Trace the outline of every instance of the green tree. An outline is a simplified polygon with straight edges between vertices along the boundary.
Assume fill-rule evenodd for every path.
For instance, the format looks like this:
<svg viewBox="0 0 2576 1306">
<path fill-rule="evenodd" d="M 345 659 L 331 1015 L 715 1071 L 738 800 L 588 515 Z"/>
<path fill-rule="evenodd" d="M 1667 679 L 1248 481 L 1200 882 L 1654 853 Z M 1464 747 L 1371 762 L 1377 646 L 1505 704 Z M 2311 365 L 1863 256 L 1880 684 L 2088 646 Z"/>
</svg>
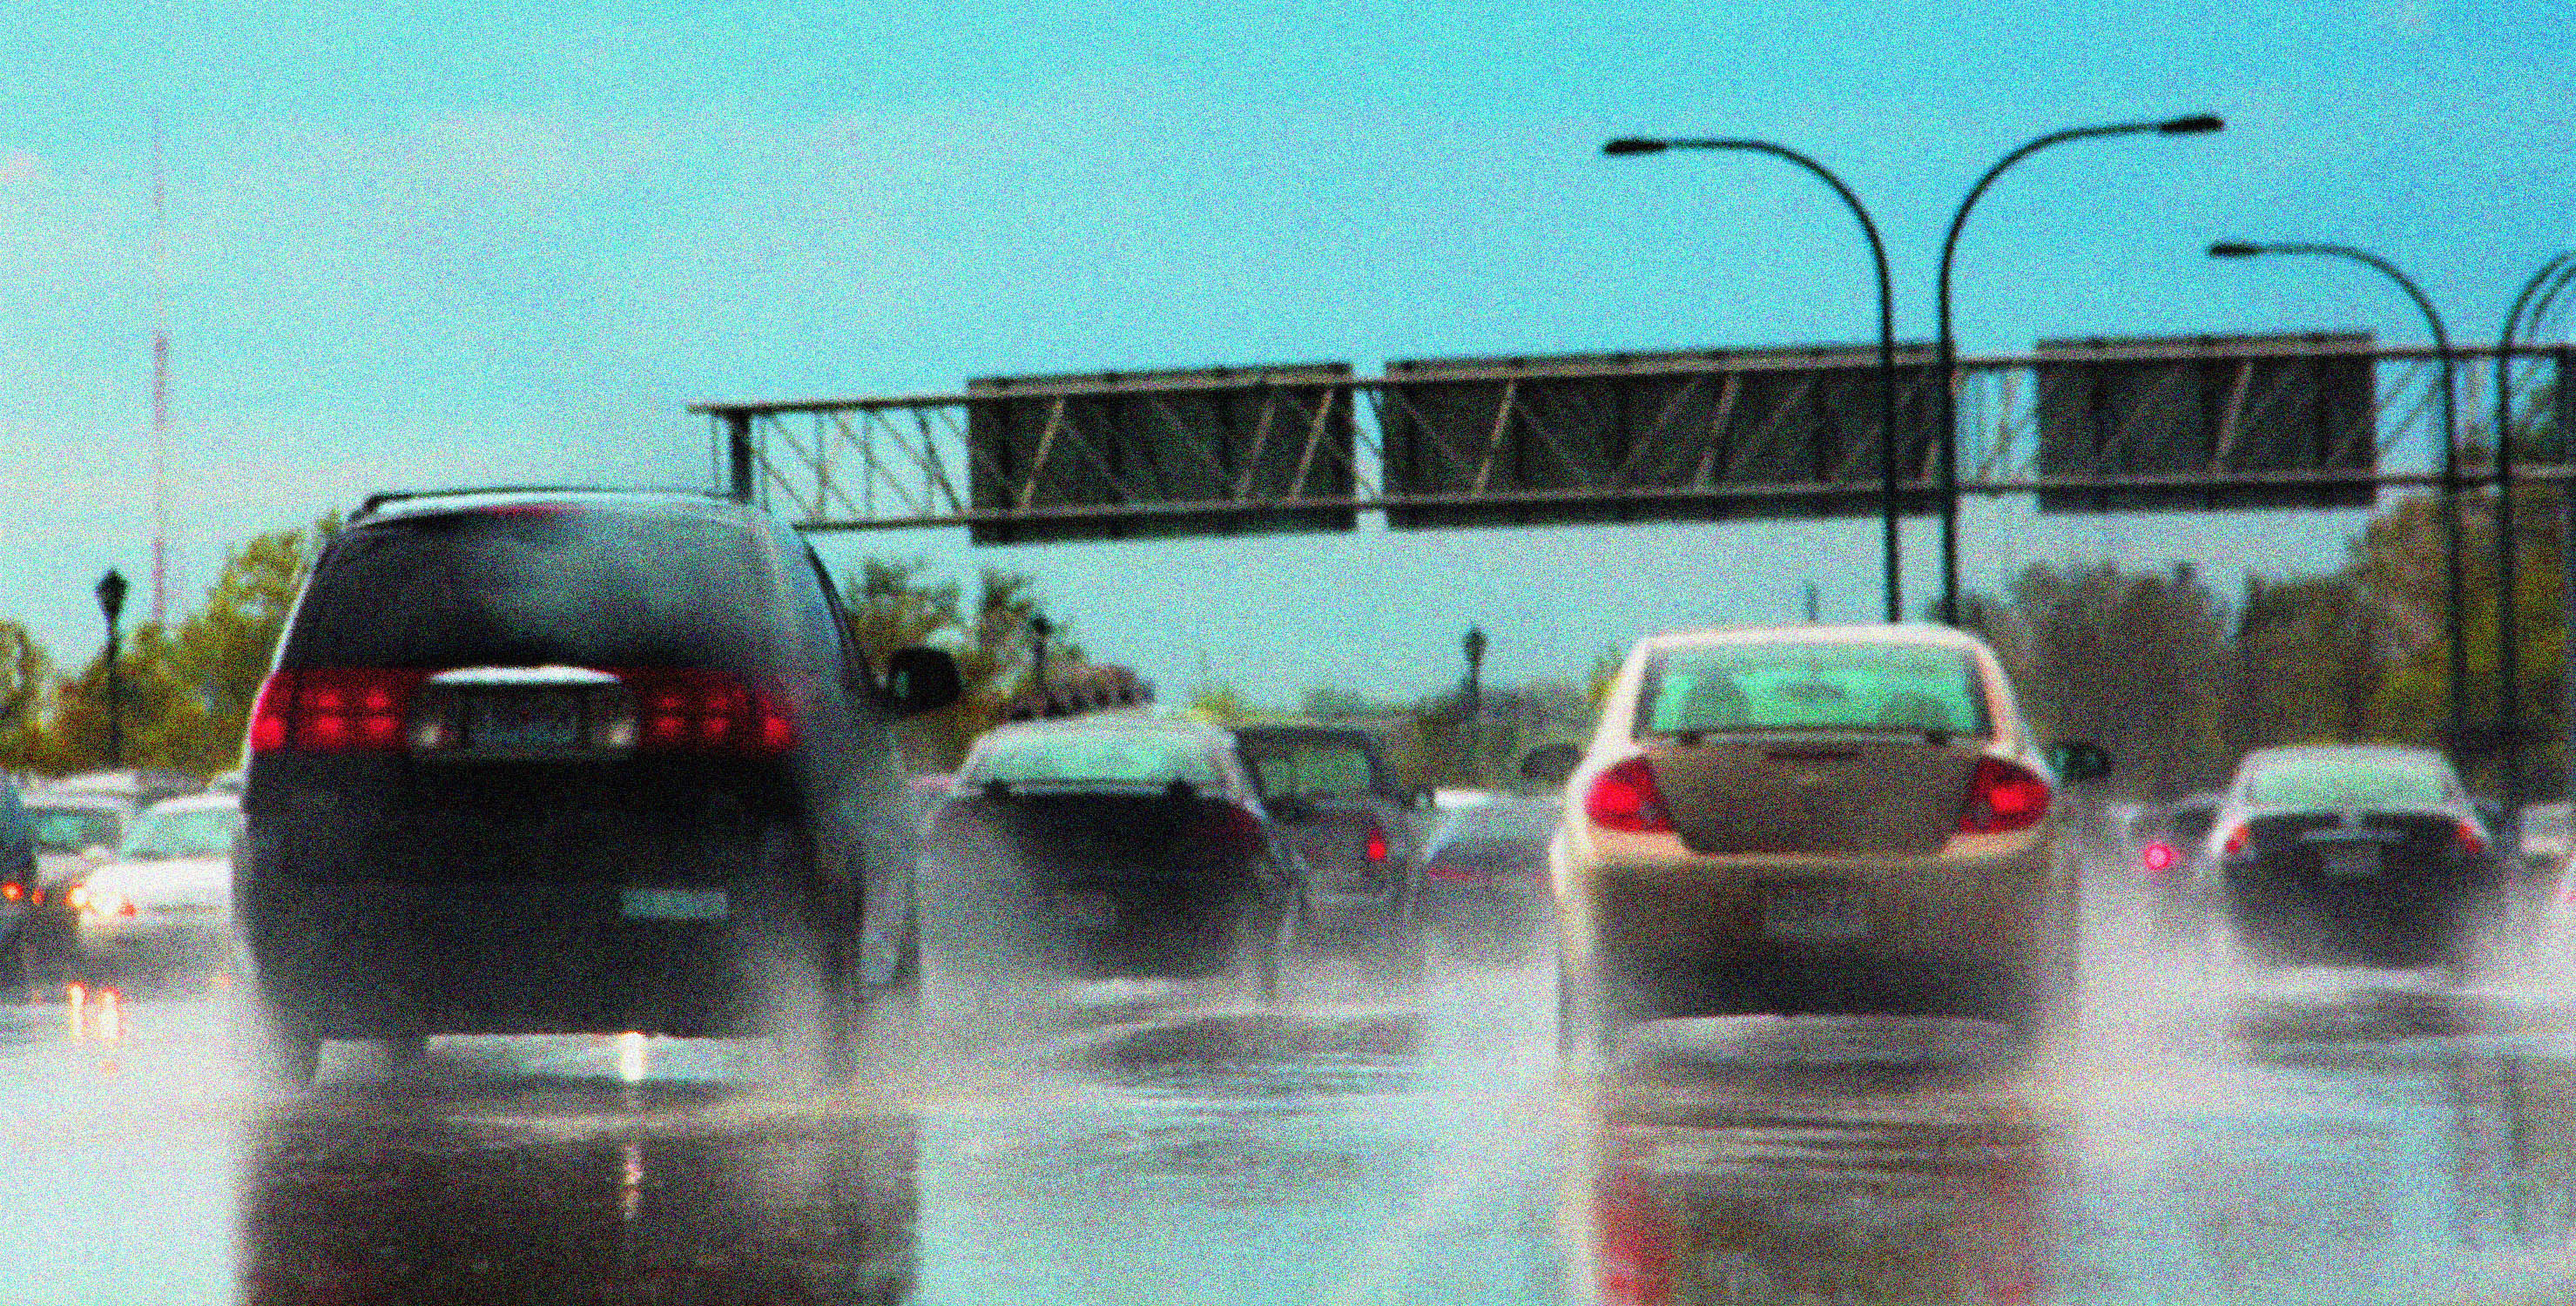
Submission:
<svg viewBox="0 0 2576 1306">
<path fill-rule="evenodd" d="M 935 646 L 950 652 L 960 667 L 961 695 L 958 704 L 905 725 L 901 737 L 915 765 L 934 770 L 953 770 L 975 738 L 1006 719 L 1013 700 L 1032 690 L 1038 638 L 1031 626 L 1043 609 L 1033 577 L 997 568 L 984 568 L 979 575 L 977 600 L 969 616 L 958 585 L 926 580 L 926 561 L 864 561 L 857 576 L 843 583 L 844 604 L 856 644 L 880 671 L 893 651 L 906 646 Z M 1061 623 L 1046 641 L 1049 678 L 1088 666 L 1081 647 L 1068 639 Z"/>
</svg>

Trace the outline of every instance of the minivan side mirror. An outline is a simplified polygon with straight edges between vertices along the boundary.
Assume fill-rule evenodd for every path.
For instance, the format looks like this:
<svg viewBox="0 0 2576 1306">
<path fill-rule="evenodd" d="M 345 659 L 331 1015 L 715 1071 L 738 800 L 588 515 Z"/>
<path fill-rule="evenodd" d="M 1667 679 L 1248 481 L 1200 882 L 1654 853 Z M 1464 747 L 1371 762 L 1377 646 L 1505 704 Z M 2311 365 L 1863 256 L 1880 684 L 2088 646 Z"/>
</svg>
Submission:
<svg viewBox="0 0 2576 1306">
<path fill-rule="evenodd" d="M 2044 755 L 2050 767 L 2062 781 L 2073 783 L 2095 780 L 2109 775 L 2113 768 L 2113 760 L 2109 752 L 2100 745 L 2087 741 L 2076 740 L 2056 742 L 2046 749 Z"/>
<path fill-rule="evenodd" d="M 890 716 L 907 717 L 934 711 L 954 704 L 961 695 L 961 677 L 954 657 L 943 650 L 921 647 L 908 647 L 895 651 L 889 659 L 885 681 L 884 705 Z"/>
<path fill-rule="evenodd" d="M 1517 771 L 1523 780 L 1549 788 L 1561 787 L 1582 762 L 1582 751 L 1570 743 L 1554 743 L 1533 749 L 1522 758 Z"/>
</svg>

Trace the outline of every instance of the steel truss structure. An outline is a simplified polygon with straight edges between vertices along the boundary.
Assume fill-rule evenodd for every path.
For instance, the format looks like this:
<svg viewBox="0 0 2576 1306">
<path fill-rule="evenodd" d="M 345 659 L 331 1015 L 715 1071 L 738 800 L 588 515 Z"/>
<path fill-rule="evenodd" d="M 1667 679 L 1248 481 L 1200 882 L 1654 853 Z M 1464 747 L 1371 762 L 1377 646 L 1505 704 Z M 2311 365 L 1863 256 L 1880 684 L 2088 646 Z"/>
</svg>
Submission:
<svg viewBox="0 0 2576 1306">
<path fill-rule="evenodd" d="M 814 531 L 970 526 L 983 538 L 1079 538 L 1329 529 L 1356 512 L 1384 512 L 1398 526 L 1875 513 L 1883 504 L 1877 411 L 1830 400 L 1835 375 L 1849 398 L 1854 353 L 1835 349 L 1524 361 L 1318 379 L 1315 369 L 1052 379 L 938 395 L 692 404 L 712 421 L 716 481 Z M 2073 509 L 2356 506 L 2379 487 L 2442 484 L 2441 355 L 2423 348 L 2259 344 L 2236 349 L 2198 399 L 2135 388 L 2095 415 L 2090 450 L 2042 441 L 2041 400 L 2048 369 L 2073 363 L 2170 362 L 2173 355 L 2152 345 L 2108 342 L 1960 361 L 1958 482 L 1963 495 L 2037 494 Z M 2236 450 L 2286 398 L 2263 360 L 2325 357 L 2366 361 L 2373 391 L 2370 415 L 2307 467 L 2246 466 Z M 2508 353 L 2515 479 L 2568 480 L 2563 433 L 2576 428 L 2576 349 L 2520 347 Z M 1900 357 L 1899 482 L 1906 511 L 1932 509 L 1929 350 L 1910 345 Z M 1583 405 L 1535 401 L 1541 383 L 1588 379 L 1656 383 L 1662 409 L 1628 417 L 1643 435 L 1609 458 Z M 2470 484 L 2490 477 L 2497 349 L 2451 350 L 2461 427 L 2454 474 Z M 2191 465 L 2139 470 L 2130 442 L 2194 401 L 2207 410 L 2208 457 Z M 1231 421 L 1252 459 L 1193 447 L 1183 409 L 1222 393 L 1237 400 Z M 979 410 L 1007 400 L 1035 418 L 1013 467 L 970 436 Z M 1172 457 L 1155 464 L 1114 447 L 1157 419 L 1170 423 Z M 1394 474 L 1390 456 L 1417 457 L 1428 448 L 1447 470 L 1438 490 Z M 1043 486 L 1077 467 L 1095 502 L 1049 502 Z M 1543 454 L 1555 485 L 1534 489 L 1512 462 Z M 1119 402 L 1123 434 L 1097 429 L 1102 402 Z"/>
</svg>

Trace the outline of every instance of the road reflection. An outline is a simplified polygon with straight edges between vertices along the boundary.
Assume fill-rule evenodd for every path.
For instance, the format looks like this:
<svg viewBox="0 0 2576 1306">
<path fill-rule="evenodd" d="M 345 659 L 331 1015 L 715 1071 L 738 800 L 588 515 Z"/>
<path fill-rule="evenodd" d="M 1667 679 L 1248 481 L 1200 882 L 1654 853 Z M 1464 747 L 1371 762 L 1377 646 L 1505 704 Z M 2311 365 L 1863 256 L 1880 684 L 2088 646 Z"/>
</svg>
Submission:
<svg viewBox="0 0 2576 1306">
<path fill-rule="evenodd" d="M 1600 1133 L 1587 1192 L 1597 1291 L 1608 1303 L 2025 1302 L 2038 1290 L 2054 1232 L 2046 1207 L 2063 1150 L 2018 1087 L 2005 1078 L 2009 1062 L 1992 1032 L 1951 1022 L 1840 1020 L 1674 1022 L 1652 1032 L 1645 1053 L 1604 1077 L 1597 1094 Z"/>
<path fill-rule="evenodd" d="M 278 1106 L 252 1125 L 242 1197 L 239 1300 L 257 1306 L 291 1303 L 889 1303 L 905 1299 L 913 1279 L 916 1127 L 903 1113 L 827 1110 L 757 1098 L 720 1084 L 624 1083 L 614 1080 L 492 1080 L 430 1072 L 383 1086 L 327 1091 Z"/>
</svg>

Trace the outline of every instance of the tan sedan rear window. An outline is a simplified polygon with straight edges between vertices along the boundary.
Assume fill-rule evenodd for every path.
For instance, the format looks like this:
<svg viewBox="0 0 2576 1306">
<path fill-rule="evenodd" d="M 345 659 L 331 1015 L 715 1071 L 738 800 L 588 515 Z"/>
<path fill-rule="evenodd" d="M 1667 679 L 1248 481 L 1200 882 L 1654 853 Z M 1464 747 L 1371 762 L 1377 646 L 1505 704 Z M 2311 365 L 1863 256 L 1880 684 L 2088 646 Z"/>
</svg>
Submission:
<svg viewBox="0 0 2576 1306">
<path fill-rule="evenodd" d="M 1656 734 L 1778 729 L 1848 729 L 1922 731 L 1973 736 L 1989 735 L 1991 727 L 1973 665 L 1964 654 L 1948 649 L 1871 644 L 1724 644 L 1665 652 L 1648 667 L 1639 733 Z"/>
</svg>

